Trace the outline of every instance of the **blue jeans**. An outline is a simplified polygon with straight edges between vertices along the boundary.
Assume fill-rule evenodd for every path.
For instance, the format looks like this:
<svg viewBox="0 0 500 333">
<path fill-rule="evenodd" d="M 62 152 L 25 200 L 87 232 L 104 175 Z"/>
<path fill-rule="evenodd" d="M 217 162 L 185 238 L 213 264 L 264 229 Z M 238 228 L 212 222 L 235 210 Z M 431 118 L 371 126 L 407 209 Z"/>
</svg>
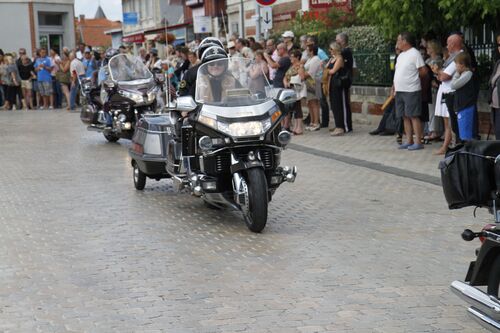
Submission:
<svg viewBox="0 0 500 333">
<path fill-rule="evenodd" d="M 53 83 L 54 101 L 54 107 L 56 108 L 60 108 L 62 103 L 62 93 L 61 84 L 53 76 L 52 85 Z"/>
<path fill-rule="evenodd" d="M 71 85 L 70 96 L 70 106 L 71 110 L 74 110 L 76 106 L 76 99 L 79 88 L 79 80 L 75 80 L 77 81 L 75 83 Z M 84 76 L 80 76 L 80 78 L 84 78 L 86 76 L 82 75 Z"/>
<path fill-rule="evenodd" d="M 476 114 L 475 106 L 471 106 L 464 109 L 458 111 L 457 118 L 460 139 L 466 141 L 474 139 L 475 121 L 475 112 Z"/>
</svg>

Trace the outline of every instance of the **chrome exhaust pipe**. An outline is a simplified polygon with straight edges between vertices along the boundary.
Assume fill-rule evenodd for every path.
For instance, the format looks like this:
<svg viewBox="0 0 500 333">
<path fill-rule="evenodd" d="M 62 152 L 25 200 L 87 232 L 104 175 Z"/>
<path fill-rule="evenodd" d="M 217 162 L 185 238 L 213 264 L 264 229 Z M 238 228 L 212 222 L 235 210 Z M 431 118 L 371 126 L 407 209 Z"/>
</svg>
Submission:
<svg viewBox="0 0 500 333">
<path fill-rule="evenodd" d="M 471 318 L 477 322 L 484 328 L 490 331 L 491 332 L 499 333 L 500 331 L 500 324 L 499 322 L 492 319 L 488 316 L 479 310 L 474 307 L 470 307 L 468 310 L 468 313 Z"/>
<path fill-rule="evenodd" d="M 500 302 L 496 297 L 489 295 L 478 289 L 469 285 L 469 284 L 459 281 L 453 281 L 450 287 L 453 293 L 454 293 L 471 306 L 468 311 L 469 314 L 482 325 L 487 325 L 487 329 L 493 329 L 492 331 L 500 333 Z"/>
</svg>

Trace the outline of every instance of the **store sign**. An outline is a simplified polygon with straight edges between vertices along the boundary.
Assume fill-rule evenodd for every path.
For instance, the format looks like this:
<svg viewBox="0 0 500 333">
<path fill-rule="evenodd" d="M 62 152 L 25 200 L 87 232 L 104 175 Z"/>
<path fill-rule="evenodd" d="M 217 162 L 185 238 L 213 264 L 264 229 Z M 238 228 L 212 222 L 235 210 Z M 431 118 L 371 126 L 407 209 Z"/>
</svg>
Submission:
<svg viewBox="0 0 500 333">
<path fill-rule="evenodd" d="M 138 13 L 136 12 L 124 12 L 123 15 L 123 24 L 126 25 L 137 25 L 138 23 Z"/>
<path fill-rule="evenodd" d="M 341 7 L 348 6 L 350 2 L 350 0 L 309 0 L 311 9 L 312 8 L 318 9 L 321 8 L 329 8 L 335 6 L 337 7 Z"/>
<path fill-rule="evenodd" d="M 274 22 L 278 22 L 289 21 L 295 18 L 296 12 L 284 12 L 286 13 L 281 13 L 273 15 L 273 20 Z"/>
<path fill-rule="evenodd" d="M 142 33 L 138 34 L 136 34 L 128 36 L 123 37 L 122 40 L 123 42 L 128 43 L 143 43 L 145 40 L 145 35 Z"/>
<path fill-rule="evenodd" d="M 193 27 L 194 33 L 212 33 L 212 18 L 209 16 L 196 16 L 194 17 L 193 18 Z"/>
</svg>

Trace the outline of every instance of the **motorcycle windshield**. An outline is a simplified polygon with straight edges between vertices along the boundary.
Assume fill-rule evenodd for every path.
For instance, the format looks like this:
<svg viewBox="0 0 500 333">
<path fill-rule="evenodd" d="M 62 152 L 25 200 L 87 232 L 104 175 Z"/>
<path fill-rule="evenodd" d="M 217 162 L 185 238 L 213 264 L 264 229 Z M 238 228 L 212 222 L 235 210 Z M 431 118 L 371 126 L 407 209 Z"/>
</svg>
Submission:
<svg viewBox="0 0 500 333">
<path fill-rule="evenodd" d="M 229 107 L 248 106 L 262 103 L 270 99 L 269 94 L 270 87 L 267 77 L 267 64 L 263 61 L 256 61 L 239 57 L 232 57 L 223 59 L 213 60 L 199 66 L 196 83 L 195 101 L 208 105 L 213 105 Z"/>
<path fill-rule="evenodd" d="M 110 59 L 108 66 L 109 66 L 109 70 L 112 80 L 118 82 L 124 82 L 140 80 L 148 80 L 153 78 L 152 74 L 146 66 L 138 59 L 130 55 L 124 54 L 119 54 Z"/>
</svg>

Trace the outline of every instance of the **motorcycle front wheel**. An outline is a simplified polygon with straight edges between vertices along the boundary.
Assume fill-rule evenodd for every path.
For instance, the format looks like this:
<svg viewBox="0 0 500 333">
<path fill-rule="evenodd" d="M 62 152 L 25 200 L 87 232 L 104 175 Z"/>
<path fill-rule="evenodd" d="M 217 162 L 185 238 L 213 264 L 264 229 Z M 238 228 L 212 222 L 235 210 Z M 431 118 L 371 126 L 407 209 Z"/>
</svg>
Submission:
<svg viewBox="0 0 500 333">
<path fill-rule="evenodd" d="M 245 216 L 245 221 L 249 230 L 253 232 L 260 233 L 266 225 L 268 212 L 268 195 L 267 182 L 263 169 L 258 168 L 247 169 L 247 180 L 246 178 L 248 189 L 248 212 Z"/>
<path fill-rule="evenodd" d="M 494 262 L 494 263 L 490 272 L 488 284 L 488 288 L 487 290 L 489 295 L 492 295 L 498 298 L 499 297 L 500 277 L 500 256 L 498 256 Z"/>
<path fill-rule="evenodd" d="M 104 137 L 106 138 L 108 142 L 116 142 L 119 140 L 119 136 L 118 138 L 115 134 L 109 133 L 103 133 Z"/>
</svg>

